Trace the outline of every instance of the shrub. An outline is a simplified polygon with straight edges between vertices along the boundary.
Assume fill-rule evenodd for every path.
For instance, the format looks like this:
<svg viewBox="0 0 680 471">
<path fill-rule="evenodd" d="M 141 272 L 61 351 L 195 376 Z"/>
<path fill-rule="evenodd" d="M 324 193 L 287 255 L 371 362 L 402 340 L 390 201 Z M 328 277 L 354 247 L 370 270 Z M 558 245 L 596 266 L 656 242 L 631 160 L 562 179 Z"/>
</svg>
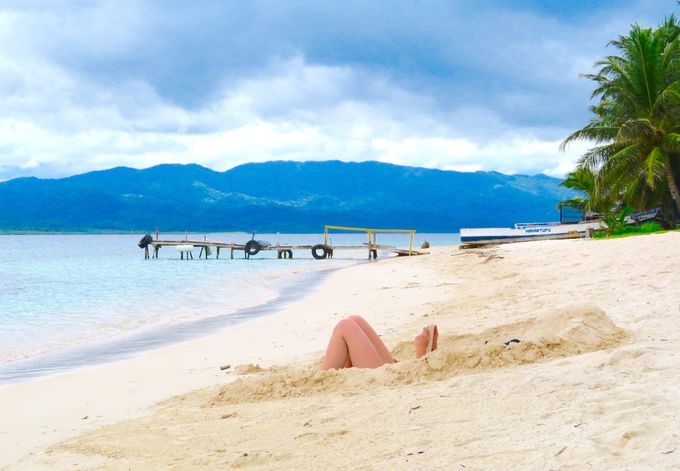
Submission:
<svg viewBox="0 0 680 471">
<path fill-rule="evenodd" d="M 602 238 L 622 236 L 638 234 L 646 234 L 663 231 L 664 229 L 658 222 L 646 222 L 639 226 L 624 226 L 615 228 L 612 232 L 611 235 L 604 231 L 599 231 L 593 234 L 593 238 L 602 239 Z"/>
<path fill-rule="evenodd" d="M 639 226 L 626 226 L 618 228 L 614 231 L 614 235 L 639 234 L 643 234 L 656 232 L 664 230 L 660 224 L 656 222 L 646 222 Z"/>
</svg>

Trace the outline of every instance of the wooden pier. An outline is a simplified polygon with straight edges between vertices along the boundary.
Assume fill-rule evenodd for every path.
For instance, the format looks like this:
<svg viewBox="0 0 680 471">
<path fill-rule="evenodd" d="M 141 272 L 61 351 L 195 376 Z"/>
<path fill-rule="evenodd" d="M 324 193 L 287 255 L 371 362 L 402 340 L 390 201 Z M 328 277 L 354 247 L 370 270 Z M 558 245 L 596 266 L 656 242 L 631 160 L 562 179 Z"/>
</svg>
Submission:
<svg viewBox="0 0 680 471">
<path fill-rule="evenodd" d="M 229 253 L 229 259 L 234 259 L 234 252 L 243 252 L 243 258 L 249 258 L 262 251 L 276 251 L 279 259 L 293 258 L 293 251 L 311 251 L 314 258 L 319 259 L 332 258 L 334 252 L 338 250 L 368 250 L 369 258 L 377 258 L 377 251 L 391 252 L 399 256 L 419 255 L 428 254 L 426 251 L 414 249 L 410 250 L 381 244 L 341 245 L 282 245 L 278 244 L 259 247 L 255 254 L 253 249 L 249 252 L 245 244 L 200 240 L 153 240 L 147 248 L 146 258 L 158 258 L 159 250 L 163 247 L 187 247 L 187 250 L 180 250 L 180 258 L 193 258 L 192 249 L 200 249 L 198 258 L 208 258 L 213 252 L 217 260 L 227 249 Z"/>
<path fill-rule="evenodd" d="M 332 258 L 335 250 L 367 250 L 369 260 L 377 258 L 378 251 L 389 252 L 400 256 L 423 255 L 429 252 L 412 248 L 414 230 L 388 230 L 353 228 L 347 228 L 340 226 L 326 226 L 324 233 L 324 243 L 312 245 L 268 244 L 253 239 L 243 243 L 226 242 L 202 240 L 191 240 L 186 237 L 182 240 L 160 240 L 157 232 L 154 240 L 149 234 L 140 241 L 139 246 L 144 249 L 145 259 L 158 258 L 159 250 L 163 247 L 176 247 L 182 259 L 193 259 L 193 249 L 200 249 L 198 258 L 207 258 L 213 254 L 217 260 L 225 250 L 229 250 L 229 259 L 234 259 L 234 252 L 243 252 L 243 258 L 247 259 L 256 255 L 262 251 L 277 251 L 277 259 L 292 259 L 295 251 L 310 251 L 314 259 L 321 259 Z M 329 242 L 328 229 L 368 231 L 368 242 L 358 245 L 333 245 Z M 410 239 L 409 248 L 405 249 L 389 245 L 377 244 L 376 234 L 382 232 L 403 232 L 410 233 Z"/>
</svg>

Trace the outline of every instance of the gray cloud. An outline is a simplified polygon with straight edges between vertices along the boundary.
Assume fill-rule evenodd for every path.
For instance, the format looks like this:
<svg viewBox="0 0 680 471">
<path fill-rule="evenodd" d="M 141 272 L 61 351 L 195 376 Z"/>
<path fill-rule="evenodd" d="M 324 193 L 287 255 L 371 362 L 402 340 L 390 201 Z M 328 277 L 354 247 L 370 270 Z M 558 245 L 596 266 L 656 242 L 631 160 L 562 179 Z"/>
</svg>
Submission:
<svg viewBox="0 0 680 471">
<path fill-rule="evenodd" d="M 435 167 L 557 174 L 568 170 L 580 149 L 559 155 L 556 145 L 572 129 L 585 123 L 591 85 L 576 77 L 606 52 L 605 42 L 626 31 L 632 21 L 654 26 L 676 6 L 667 1 L 611 2 L 512 2 L 443 2 L 187 2 L 50 2 L 6 2 L 0 10 L 0 92 L 4 98 L 0 106 L 0 179 L 23 175 L 58 176 L 116 165 L 146 166 L 164 162 L 196 162 L 222 169 L 244 162 L 277 158 L 304 159 L 342 158 L 348 160 L 374 159 Z"/>
</svg>

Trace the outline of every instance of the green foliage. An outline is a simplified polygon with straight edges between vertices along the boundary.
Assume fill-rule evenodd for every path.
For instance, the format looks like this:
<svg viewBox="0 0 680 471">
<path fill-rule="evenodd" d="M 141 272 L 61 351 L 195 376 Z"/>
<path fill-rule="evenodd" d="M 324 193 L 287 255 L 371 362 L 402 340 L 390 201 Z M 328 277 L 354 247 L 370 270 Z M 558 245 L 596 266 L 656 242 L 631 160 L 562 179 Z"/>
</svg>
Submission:
<svg viewBox="0 0 680 471">
<path fill-rule="evenodd" d="M 579 169 L 590 169 L 595 176 L 592 197 L 601 200 L 610 199 L 643 209 L 662 204 L 670 194 L 680 212 L 680 195 L 678 191 L 678 177 L 673 170 L 680 162 L 680 27 L 675 16 L 670 16 L 655 30 L 634 25 L 628 34 L 610 42 L 619 54 L 606 57 L 596 63 L 597 73 L 583 75 L 597 84 L 592 96 L 600 101 L 591 108 L 593 116 L 589 124 L 568 136 L 562 146 L 576 140 L 593 141 L 596 145 L 584 154 L 579 163 Z"/>
<path fill-rule="evenodd" d="M 608 234 L 607 231 L 598 231 L 592 236 L 599 239 L 611 237 L 619 237 L 631 235 L 647 234 L 664 231 L 664 229 L 658 222 L 646 222 L 639 226 L 623 226 L 616 229 L 612 234 Z"/>
<path fill-rule="evenodd" d="M 625 227 L 625 219 L 628 215 L 634 211 L 634 208 L 626 207 L 618 213 L 608 215 L 602 218 L 602 222 L 607 226 L 605 231 L 607 235 L 613 235 L 619 230 Z"/>
<path fill-rule="evenodd" d="M 559 209 L 563 206 L 567 206 L 576 207 L 583 206 L 584 212 L 591 211 L 603 214 L 608 214 L 615 205 L 615 202 L 596 193 L 596 175 L 590 168 L 584 167 L 580 167 L 575 170 L 567 174 L 565 180 L 559 185 L 573 190 L 577 192 L 579 196 L 558 203 L 557 208 Z"/>
</svg>

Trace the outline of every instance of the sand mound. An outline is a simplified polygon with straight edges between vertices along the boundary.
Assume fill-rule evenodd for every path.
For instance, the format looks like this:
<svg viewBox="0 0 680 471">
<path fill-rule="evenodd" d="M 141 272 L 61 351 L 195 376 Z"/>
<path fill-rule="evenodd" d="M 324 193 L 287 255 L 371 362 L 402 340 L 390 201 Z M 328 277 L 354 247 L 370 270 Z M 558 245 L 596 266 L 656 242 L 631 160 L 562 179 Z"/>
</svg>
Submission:
<svg viewBox="0 0 680 471">
<path fill-rule="evenodd" d="M 603 311 L 596 307 L 580 307 L 567 308 L 526 321 L 501 326 L 478 333 L 440 338 L 440 348 L 424 359 L 415 361 L 412 342 L 403 342 L 396 346 L 393 352 L 399 363 L 376 369 L 350 369 L 323 371 L 315 364 L 303 368 L 273 367 L 234 382 L 221 388 L 217 396 L 210 400 L 210 404 L 249 402 L 317 394 L 331 391 L 349 395 L 358 393 L 370 387 L 383 387 L 429 380 L 439 380 L 458 374 L 464 374 L 477 370 L 527 364 L 586 353 L 609 348 L 622 342 L 626 337 L 625 332 L 614 324 Z M 251 367 L 243 369 L 252 374 L 258 369 Z"/>
</svg>

